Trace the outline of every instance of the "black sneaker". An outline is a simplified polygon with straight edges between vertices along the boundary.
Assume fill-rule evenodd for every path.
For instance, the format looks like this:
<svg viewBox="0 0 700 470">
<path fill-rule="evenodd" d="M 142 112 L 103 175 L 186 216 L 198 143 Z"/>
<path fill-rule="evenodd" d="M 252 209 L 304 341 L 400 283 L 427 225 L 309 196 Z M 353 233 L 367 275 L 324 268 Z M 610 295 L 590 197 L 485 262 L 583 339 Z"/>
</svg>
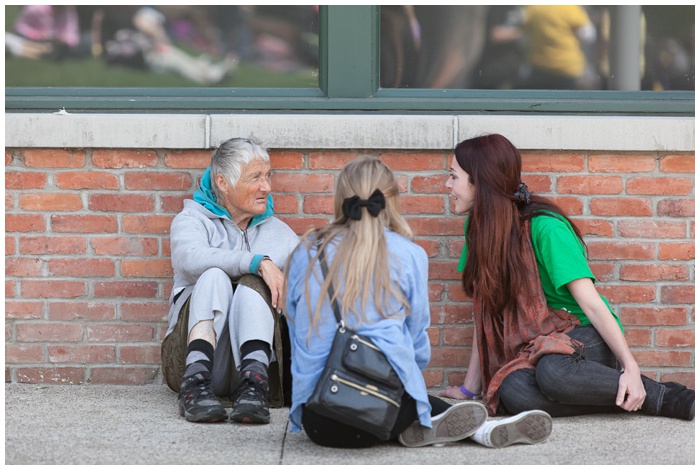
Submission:
<svg viewBox="0 0 700 470">
<path fill-rule="evenodd" d="M 258 373 L 246 371 L 242 375 L 239 383 L 231 399 L 233 405 L 233 409 L 230 417 L 232 421 L 251 424 L 266 424 L 270 422 L 269 401 L 269 388 L 267 380 Z"/>
<path fill-rule="evenodd" d="M 661 409 L 659 415 L 667 417 L 682 419 L 690 421 L 694 419 L 694 411 L 695 391 L 686 387 L 679 383 L 673 382 L 666 382 L 662 383 L 666 389 L 663 398 Z"/>
<path fill-rule="evenodd" d="M 217 422 L 224 421 L 228 418 L 226 411 L 213 391 L 211 383 L 211 375 L 207 372 L 199 372 L 195 374 L 185 378 L 180 390 L 179 399 L 179 412 L 187 421 L 194 422 Z"/>
</svg>

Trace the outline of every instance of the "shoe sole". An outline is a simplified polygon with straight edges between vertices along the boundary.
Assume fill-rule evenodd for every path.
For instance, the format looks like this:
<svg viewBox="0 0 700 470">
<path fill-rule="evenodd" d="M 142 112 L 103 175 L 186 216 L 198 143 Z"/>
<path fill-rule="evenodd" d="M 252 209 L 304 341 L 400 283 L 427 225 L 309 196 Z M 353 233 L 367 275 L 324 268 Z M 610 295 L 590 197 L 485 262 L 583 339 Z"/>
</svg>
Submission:
<svg viewBox="0 0 700 470">
<path fill-rule="evenodd" d="M 247 424 L 266 424 L 270 423 L 270 416 L 262 416 L 253 412 L 243 410 L 245 411 L 232 412 L 230 416 L 231 421 Z"/>
<path fill-rule="evenodd" d="M 416 447 L 439 444 L 461 440 L 473 435 L 476 431 L 487 419 L 487 411 L 481 403 L 475 402 L 464 402 L 452 406 L 443 413 L 432 418 L 432 428 L 423 427 L 419 422 L 414 422 L 411 426 L 401 433 L 398 440 L 403 445 L 409 447 Z"/>
<path fill-rule="evenodd" d="M 220 411 L 212 412 L 212 410 L 205 410 L 201 412 L 197 413 L 190 413 L 185 410 L 183 406 L 179 406 L 179 414 L 183 417 L 189 422 L 205 423 L 209 423 L 222 422 L 227 420 L 228 416 L 225 410 L 222 407 Z"/>
<path fill-rule="evenodd" d="M 532 410 L 521 413 L 513 417 L 500 420 L 503 422 L 494 426 L 490 431 L 489 438 L 491 446 L 495 448 L 502 448 L 517 443 L 533 444 L 542 442 L 548 438 L 552 430 L 552 420 L 550 415 L 543 411 L 537 410 Z"/>
</svg>

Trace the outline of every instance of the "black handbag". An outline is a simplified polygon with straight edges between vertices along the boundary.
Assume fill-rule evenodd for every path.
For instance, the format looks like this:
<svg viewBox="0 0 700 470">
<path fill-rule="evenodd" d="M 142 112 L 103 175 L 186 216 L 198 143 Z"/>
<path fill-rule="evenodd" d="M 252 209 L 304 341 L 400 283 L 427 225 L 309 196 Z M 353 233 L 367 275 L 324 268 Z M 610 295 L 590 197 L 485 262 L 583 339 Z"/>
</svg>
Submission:
<svg viewBox="0 0 700 470">
<path fill-rule="evenodd" d="M 328 289 L 338 327 L 324 369 L 312 394 L 305 406 L 318 414 L 370 433 L 383 441 L 388 440 L 397 418 L 404 392 L 404 387 L 395 371 L 382 351 L 367 338 L 346 327 L 341 317 L 337 302 L 334 298 L 332 282 Z M 327 277 L 328 269 L 323 251 L 319 257 L 324 277 Z"/>
</svg>

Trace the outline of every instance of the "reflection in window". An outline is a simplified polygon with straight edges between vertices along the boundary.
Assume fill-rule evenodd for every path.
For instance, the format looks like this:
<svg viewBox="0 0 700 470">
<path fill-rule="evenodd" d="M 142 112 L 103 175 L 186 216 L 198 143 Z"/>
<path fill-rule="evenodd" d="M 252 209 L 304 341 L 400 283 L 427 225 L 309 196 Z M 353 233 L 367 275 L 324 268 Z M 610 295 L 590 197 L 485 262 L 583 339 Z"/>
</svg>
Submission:
<svg viewBox="0 0 700 470">
<path fill-rule="evenodd" d="M 385 88 L 550 89 L 608 90 L 694 90 L 694 6 L 577 6 L 573 5 L 487 6 L 462 5 L 436 6 L 381 6 L 381 59 L 380 84 Z"/>
<path fill-rule="evenodd" d="M 177 87 L 200 86 L 237 87 L 318 87 L 318 8 L 314 6 L 241 6 L 235 5 L 197 6 L 50 6 L 5 6 L 6 86 L 123 87 Z"/>
</svg>

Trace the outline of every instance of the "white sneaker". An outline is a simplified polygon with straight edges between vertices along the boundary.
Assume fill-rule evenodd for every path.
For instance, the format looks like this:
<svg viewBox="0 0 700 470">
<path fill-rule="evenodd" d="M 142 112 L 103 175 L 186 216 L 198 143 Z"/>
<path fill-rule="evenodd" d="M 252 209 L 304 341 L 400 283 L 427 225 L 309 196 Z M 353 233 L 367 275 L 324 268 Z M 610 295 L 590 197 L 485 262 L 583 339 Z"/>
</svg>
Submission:
<svg viewBox="0 0 700 470">
<path fill-rule="evenodd" d="M 493 420 L 485 422 L 470 438 L 481 444 L 488 447 L 499 448 L 505 447 L 517 443 L 522 443 L 533 444 L 541 442 L 547 439 L 551 433 L 552 429 L 552 417 L 547 413 L 540 410 L 531 410 L 522 412 L 514 416 L 498 420 Z"/>
<path fill-rule="evenodd" d="M 398 439 L 401 444 L 408 447 L 416 447 L 428 445 L 443 445 L 447 442 L 462 440 L 472 435 L 480 426 L 486 422 L 487 416 L 486 408 L 481 403 L 471 401 L 455 404 L 442 413 L 431 418 L 432 428 L 423 427 L 418 420 L 400 434 Z"/>
</svg>

